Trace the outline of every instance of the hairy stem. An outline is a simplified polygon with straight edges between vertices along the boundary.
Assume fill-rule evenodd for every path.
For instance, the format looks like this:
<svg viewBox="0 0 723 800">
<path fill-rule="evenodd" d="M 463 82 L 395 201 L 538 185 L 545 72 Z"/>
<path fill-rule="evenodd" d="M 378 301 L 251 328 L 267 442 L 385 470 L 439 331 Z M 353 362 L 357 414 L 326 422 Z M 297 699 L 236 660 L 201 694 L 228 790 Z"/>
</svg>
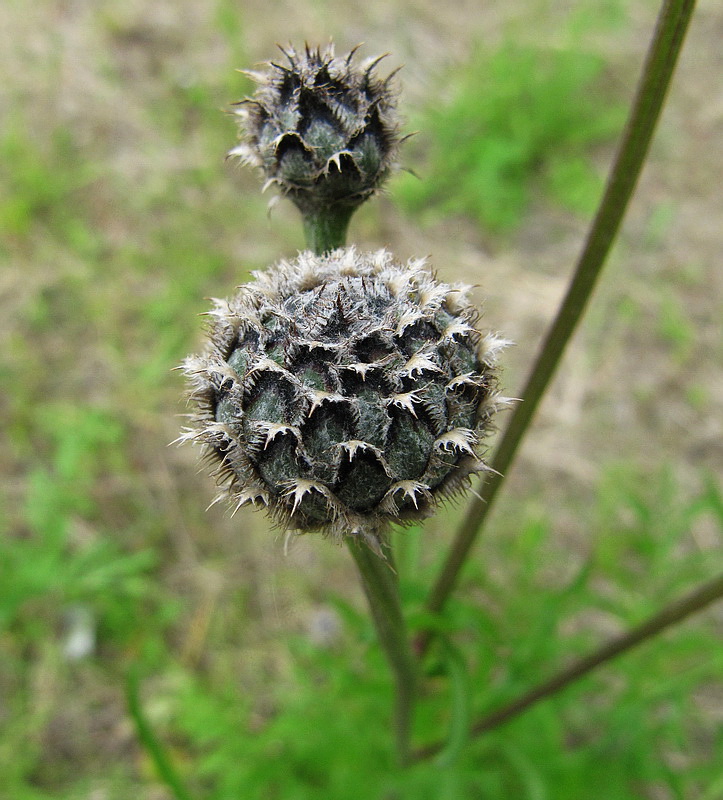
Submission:
<svg viewBox="0 0 723 800">
<path fill-rule="evenodd" d="M 664 0 L 631 110 L 610 172 L 604 194 L 589 232 L 566 295 L 541 347 L 513 415 L 496 451 L 479 496 L 472 501 L 428 600 L 428 609 L 435 613 L 441 610 L 455 587 L 459 574 L 474 543 L 539 404 L 554 374 L 565 348 L 582 316 L 618 230 L 642 168 L 695 4 L 695 0 Z M 424 652 L 430 637 L 426 635 L 417 642 L 417 650 Z"/>
<path fill-rule="evenodd" d="M 310 209 L 308 208 L 301 209 L 305 238 L 307 247 L 315 253 L 320 255 L 345 245 L 348 226 L 355 207 L 337 205 Z"/>
<path fill-rule="evenodd" d="M 556 694 L 608 662 L 703 609 L 723 597 L 723 573 L 708 582 L 701 585 L 688 595 L 673 602 L 626 634 L 612 640 L 593 653 L 581 659 L 520 697 L 482 718 L 471 729 L 471 735 L 479 736 L 513 719 L 539 702 Z M 412 760 L 417 761 L 434 756 L 444 748 L 446 742 L 437 742 L 413 752 Z"/>
<path fill-rule="evenodd" d="M 348 537 L 349 548 L 356 562 L 380 643 L 393 671 L 396 687 L 395 717 L 394 721 L 396 744 L 399 761 L 403 765 L 409 762 L 410 755 L 410 742 L 417 683 L 416 663 L 410 647 L 409 639 L 401 607 L 398 578 L 392 567 L 361 541 Z"/>
</svg>

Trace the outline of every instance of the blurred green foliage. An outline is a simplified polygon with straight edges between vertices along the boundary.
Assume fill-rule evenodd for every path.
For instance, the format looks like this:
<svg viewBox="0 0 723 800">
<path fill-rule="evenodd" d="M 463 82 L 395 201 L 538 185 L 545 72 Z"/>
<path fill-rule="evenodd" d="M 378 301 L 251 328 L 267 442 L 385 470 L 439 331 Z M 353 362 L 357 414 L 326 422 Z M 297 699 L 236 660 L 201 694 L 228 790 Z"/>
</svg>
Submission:
<svg viewBox="0 0 723 800">
<path fill-rule="evenodd" d="M 72 211 L 83 188 L 93 178 L 93 172 L 88 163 L 82 161 L 69 131 L 62 129 L 54 130 L 43 147 L 27 134 L 28 121 L 20 114 L 9 116 L 0 141 L 0 232 L 6 236 L 27 238 L 35 226 L 42 226 L 64 241 L 82 249 L 89 238 L 89 231 Z"/>
<path fill-rule="evenodd" d="M 101 462 L 110 463 L 115 472 L 122 471 L 122 431 L 117 421 L 107 414 L 92 408 L 47 405 L 39 408 L 38 428 L 51 442 L 50 464 L 34 466 L 28 477 L 25 505 L 26 535 L 17 539 L 3 537 L 0 542 L 0 630 L 20 624 L 38 626 L 37 615 L 50 619 L 63 604 L 94 602 L 107 609 L 116 633 L 132 631 L 134 620 L 129 608 L 132 600 L 143 596 L 147 589 L 143 576 L 153 564 L 154 558 L 150 550 L 124 555 L 116 538 L 89 534 L 87 541 L 72 543 L 71 529 L 75 520 L 81 519 L 90 524 L 98 515 L 97 501 L 92 497 Z M 30 616 L 26 613 L 29 606 L 34 611 Z"/>
<path fill-rule="evenodd" d="M 502 704 L 594 645 L 591 621 L 605 619 L 614 629 L 626 629 L 690 586 L 697 576 L 713 567 L 713 554 L 690 550 L 685 543 L 692 524 L 704 518 L 723 531 L 721 496 L 712 482 L 705 483 L 693 501 L 684 498 L 668 470 L 644 481 L 626 466 L 609 472 L 601 489 L 594 522 L 588 529 L 588 554 L 559 585 L 545 575 L 548 565 L 566 557 L 552 542 L 546 520 L 531 517 L 498 531 L 482 552 L 485 564 L 470 565 L 465 585 L 444 623 L 447 644 L 437 650 L 430 669 L 430 686 L 418 718 L 417 735 L 422 741 L 436 740 L 445 728 L 457 741 L 432 763 L 421 764 L 404 773 L 395 771 L 389 725 L 390 679 L 368 618 L 338 598 L 333 602 L 345 624 L 344 638 L 336 647 L 321 648 L 298 636 L 290 641 L 295 668 L 291 684 L 272 690 L 274 712 L 261 724 L 254 722 L 254 701 L 232 685 L 212 687 L 187 674 L 176 697 L 174 729 L 183 733 L 188 749 L 184 761 L 193 796 L 229 800 L 242 796 L 252 798 L 445 798 L 512 797 L 528 800 L 578 800 L 593 786 L 605 786 L 605 798 L 627 800 L 647 786 L 664 785 L 678 797 L 694 797 L 717 778 L 723 742 L 707 741 L 695 757 L 686 743 L 699 712 L 691 690 L 714 686 L 723 664 L 712 626 L 688 626 L 644 647 L 480 740 L 466 740 L 469 717 Z M 418 530 L 398 534 L 403 590 L 412 621 L 430 575 L 418 565 Z M 684 771 L 673 766 L 673 753 L 687 760 Z"/>
<path fill-rule="evenodd" d="M 181 664 L 168 644 L 164 611 L 142 618 L 151 589 L 147 578 L 155 563 L 149 554 L 124 555 L 107 540 L 82 549 L 68 544 L 60 561 L 60 527 L 73 513 L 92 514 L 87 475 L 73 488 L 63 483 L 79 476 L 78 465 L 93 462 L 120 431 L 92 411 L 80 444 L 71 444 L 59 433 L 52 462 L 55 490 L 46 476 L 34 482 L 29 503 L 45 498 L 32 512 L 32 538 L 3 545 L 0 612 L 4 625 L 2 678 L 14 686 L 8 719 L 0 732 L 0 758 L 13 765 L 0 796 L 20 800 L 81 797 L 89 779 L 47 764 L 35 732 L 46 721 L 21 667 L 29 653 L 41 651 L 67 681 L 73 666 L 62 661 L 55 625 L 66 603 L 85 603 L 115 624 L 101 626 L 101 652 L 92 659 L 92 670 L 108 670 L 107 654 L 142 636 L 144 673 L 155 675 L 153 694 L 144 693 L 160 738 L 192 797 L 228 800 L 239 798 L 430 798 L 514 797 L 523 800 L 578 800 L 591 785 L 602 785 L 609 800 L 646 796 L 643 787 L 664 786 L 678 798 L 702 796 L 717 780 L 723 742 L 712 739 L 691 744 L 706 689 L 712 690 L 723 666 L 713 625 L 690 623 L 618 661 L 482 739 L 467 740 L 469 719 L 506 702 L 594 644 L 600 627 L 618 630 L 631 626 L 713 568 L 714 552 L 689 547 L 690 527 L 705 524 L 723 532 L 723 500 L 713 481 L 705 478 L 692 500 L 682 492 L 669 469 L 644 477 L 624 465 L 608 471 L 585 529 L 587 555 L 567 565 L 568 552 L 550 535 L 549 522 L 528 510 L 498 527 L 467 571 L 464 585 L 445 617 L 441 642 L 430 658 L 427 693 L 417 721 L 417 740 L 431 741 L 448 731 L 449 746 L 439 758 L 400 774 L 395 768 L 388 716 L 392 685 L 368 617 L 339 596 L 326 598 L 343 622 L 338 640 L 323 646 L 297 634 L 289 637 L 293 673 L 278 684 L 260 680 L 250 695 L 231 671 L 209 676 Z M 419 530 L 398 533 L 399 570 L 410 621 L 414 624 L 433 567 L 420 557 L 426 544 Z M 109 798 L 126 798 L 136 784 L 126 764 L 106 786 Z M 27 743 L 20 758 L 11 757 L 19 741 Z M 235 634 L 219 629 L 221 639 Z"/>
<path fill-rule="evenodd" d="M 447 78 L 447 90 L 411 121 L 421 132 L 414 165 L 422 180 L 408 174 L 396 182 L 395 195 L 404 207 L 426 219 L 438 219 L 450 214 L 465 214 L 479 221 L 486 229 L 495 232 L 508 230 L 519 224 L 534 191 L 541 191 L 573 211 L 589 214 L 594 210 L 602 188 L 602 179 L 589 160 L 592 146 L 608 142 L 621 128 L 625 110 L 602 88 L 603 61 L 589 52 L 540 46 L 524 46 L 509 42 L 495 50 L 481 49 L 477 56 Z"/>
</svg>

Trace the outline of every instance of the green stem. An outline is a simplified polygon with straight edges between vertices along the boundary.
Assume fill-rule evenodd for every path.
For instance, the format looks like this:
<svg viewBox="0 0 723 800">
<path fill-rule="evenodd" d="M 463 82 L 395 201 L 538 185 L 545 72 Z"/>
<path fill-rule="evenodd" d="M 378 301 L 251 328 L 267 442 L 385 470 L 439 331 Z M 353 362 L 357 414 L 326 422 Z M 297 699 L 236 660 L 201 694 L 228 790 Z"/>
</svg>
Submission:
<svg viewBox="0 0 723 800">
<path fill-rule="evenodd" d="M 136 669 L 131 669 L 126 680 L 126 700 L 129 713 L 135 725 L 139 740 L 155 767 L 159 777 L 168 788 L 172 796 L 177 800 L 192 800 L 192 796 L 187 790 L 168 755 L 160 742 L 156 737 L 151 726 L 144 715 L 139 695 L 139 679 Z"/>
<path fill-rule="evenodd" d="M 310 209 L 309 208 L 301 209 L 305 237 L 307 248 L 320 255 L 345 245 L 348 226 L 355 207 L 336 205 Z"/>
<path fill-rule="evenodd" d="M 398 578 L 391 564 L 386 562 L 361 541 L 348 537 L 349 548 L 355 560 L 372 614 L 379 640 L 392 669 L 396 683 L 395 734 L 398 757 L 402 765 L 408 763 L 410 756 L 410 742 L 417 685 L 416 663 L 410 647 L 408 634 L 401 607 Z"/>
<path fill-rule="evenodd" d="M 608 179 L 607 186 L 584 246 L 565 298 L 546 336 L 512 417 L 492 460 L 492 467 L 478 497 L 472 501 L 451 548 L 439 577 L 430 594 L 427 608 L 434 613 L 440 612 L 453 590 L 468 554 L 477 537 L 538 406 L 554 374 L 566 346 L 582 316 L 618 230 L 642 168 L 695 4 L 695 0 L 664 0 L 635 97 Z M 417 642 L 417 649 L 423 653 L 430 639 L 427 634 Z"/>
<path fill-rule="evenodd" d="M 688 595 L 671 603 L 629 632 L 609 642 L 596 651 L 574 663 L 527 693 L 484 717 L 471 727 L 472 736 L 479 736 L 507 722 L 541 701 L 552 696 L 613 659 L 652 638 L 723 597 L 723 574 L 696 588 Z M 411 760 L 416 761 L 431 757 L 442 751 L 447 743 L 440 741 L 415 751 Z"/>
</svg>

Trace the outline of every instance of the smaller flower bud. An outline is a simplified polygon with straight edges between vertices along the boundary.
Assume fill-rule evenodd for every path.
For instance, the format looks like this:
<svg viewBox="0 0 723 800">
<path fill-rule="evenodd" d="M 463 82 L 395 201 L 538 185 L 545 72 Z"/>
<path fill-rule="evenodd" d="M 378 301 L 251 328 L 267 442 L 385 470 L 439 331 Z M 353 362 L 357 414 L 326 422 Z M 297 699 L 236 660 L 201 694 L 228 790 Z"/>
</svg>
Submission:
<svg viewBox="0 0 723 800">
<path fill-rule="evenodd" d="M 357 65 L 353 61 L 356 48 L 343 58 L 336 58 L 332 44 L 325 49 L 282 50 L 289 66 L 270 62 L 268 71 L 248 74 L 259 84 L 254 96 L 240 101 L 235 112 L 240 121 L 241 143 L 228 154 L 264 171 L 268 185 L 274 184 L 297 205 L 304 216 L 317 214 L 319 210 L 335 207 L 353 210 L 379 188 L 393 166 L 399 142 L 395 92 L 391 86 L 393 74 L 382 80 L 375 76 L 375 68 L 381 58 L 367 60 Z"/>
</svg>

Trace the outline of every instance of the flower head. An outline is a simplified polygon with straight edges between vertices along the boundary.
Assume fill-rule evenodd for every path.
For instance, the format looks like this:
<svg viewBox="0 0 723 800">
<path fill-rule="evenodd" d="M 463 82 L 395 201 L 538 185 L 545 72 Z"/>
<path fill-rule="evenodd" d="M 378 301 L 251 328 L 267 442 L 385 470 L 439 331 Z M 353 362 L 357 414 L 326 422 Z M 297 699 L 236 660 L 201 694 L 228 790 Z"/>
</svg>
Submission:
<svg viewBox="0 0 723 800">
<path fill-rule="evenodd" d="M 378 188 L 394 164 L 398 142 L 398 122 L 395 111 L 396 97 L 390 76 L 383 80 L 376 77 L 375 68 L 380 59 L 371 59 L 357 64 L 354 60 L 355 50 L 344 57 L 335 57 L 332 45 L 326 48 L 282 49 L 288 64 L 269 63 L 267 71 L 249 74 L 259 84 L 254 96 L 238 102 L 236 113 L 240 122 L 241 142 L 230 154 L 263 171 L 269 184 L 275 184 L 305 213 L 324 206 L 341 205 L 355 208 Z"/>
<path fill-rule="evenodd" d="M 284 526 L 302 531 L 321 530 L 339 537 L 356 533 L 374 543 L 390 522 L 410 522 L 427 516 L 440 500 L 464 486 L 470 474 L 484 468 L 480 450 L 499 400 L 496 390 L 495 359 L 504 342 L 476 330 L 477 314 L 466 298 L 467 286 L 453 286 L 437 281 L 419 260 L 400 265 L 387 251 L 363 254 L 346 247 L 321 256 L 306 252 L 257 274 L 230 299 L 215 302 L 206 353 L 188 358 L 183 366 L 191 384 L 195 409 L 190 426 L 181 438 L 199 441 L 215 465 L 222 491 L 237 507 L 247 503 L 264 506 Z"/>
</svg>

